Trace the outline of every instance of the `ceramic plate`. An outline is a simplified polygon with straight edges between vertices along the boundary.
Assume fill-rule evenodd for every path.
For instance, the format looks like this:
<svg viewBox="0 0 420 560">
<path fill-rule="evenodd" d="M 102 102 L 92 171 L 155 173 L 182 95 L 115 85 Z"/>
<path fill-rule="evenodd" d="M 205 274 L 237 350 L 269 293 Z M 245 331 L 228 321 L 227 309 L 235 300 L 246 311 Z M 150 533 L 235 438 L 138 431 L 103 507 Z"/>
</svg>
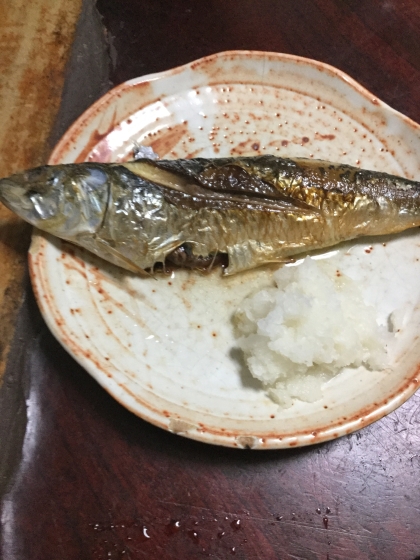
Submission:
<svg viewBox="0 0 420 560">
<path fill-rule="evenodd" d="M 77 361 L 121 404 L 144 419 L 167 430 L 208 443 L 251 449 L 281 448 L 316 443 L 350 433 L 385 415 L 406 400 L 417 389 L 420 358 L 420 291 L 419 236 L 415 230 L 391 238 L 350 243 L 317 256 L 330 258 L 335 266 L 359 282 L 366 300 L 376 306 L 379 319 L 386 324 L 391 313 L 397 328 L 389 350 L 390 368 L 381 372 L 347 369 L 325 385 L 324 398 L 316 403 L 295 402 L 290 408 L 280 409 L 250 377 L 237 351 L 231 315 L 247 294 L 272 283 L 272 271 L 263 269 L 223 279 L 218 271 L 206 276 L 181 271 L 171 275 L 147 279 L 130 275 L 68 244 L 37 233 L 30 249 L 31 276 L 40 308 L 52 332 Z M 272 154 L 327 159 L 420 179 L 420 141 L 419 126 L 390 108 L 342 72 L 324 64 L 294 56 L 260 52 L 228 52 L 211 56 L 172 70 L 129 81 L 112 90 L 85 112 L 63 137 L 51 156 L 50 163 L 92 161 L 119 161 L 131 158 L 134 144 L 150 145 L 161 158 Z"/>
</svg>

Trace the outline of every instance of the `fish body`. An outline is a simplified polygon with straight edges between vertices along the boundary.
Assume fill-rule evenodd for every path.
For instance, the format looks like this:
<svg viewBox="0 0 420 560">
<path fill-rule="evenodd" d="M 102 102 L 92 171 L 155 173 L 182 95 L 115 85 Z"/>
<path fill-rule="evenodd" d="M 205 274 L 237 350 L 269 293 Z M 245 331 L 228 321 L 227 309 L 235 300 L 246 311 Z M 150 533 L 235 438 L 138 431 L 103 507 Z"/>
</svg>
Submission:
<svg viewBox="0 0 420 560">
<path fill-rule="evenodd" d="M 0 180 L 0 200 L 25 220 L 42 230 L 83 247 L 110 262 L 132 271 L 142 272 L 168 260 L 177 261 L 181 251 L 187 265 L 201 261 L 211 263 L 220 254 L 227 255 L 228 265 L 224 270 L 224 274 L 232 274 L 268 263 L 283 262 L 300 253 L 331 246 L 343 241 L 363 236 L 380 235 L 398 232 L 420 224 L 420 183 L 391 175 L 318 160 L 280 158 L 265 155 L 256 157 L 154 161 L 146 159 L 114 164 L 90 163 L 44 166 Z"/>
</svg>

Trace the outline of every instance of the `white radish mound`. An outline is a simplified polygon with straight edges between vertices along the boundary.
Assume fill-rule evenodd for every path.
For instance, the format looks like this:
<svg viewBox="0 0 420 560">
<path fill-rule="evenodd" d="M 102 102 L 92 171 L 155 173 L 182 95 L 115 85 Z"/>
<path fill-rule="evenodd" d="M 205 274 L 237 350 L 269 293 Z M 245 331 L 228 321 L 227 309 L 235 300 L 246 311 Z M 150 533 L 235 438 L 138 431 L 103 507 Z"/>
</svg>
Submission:
<svg viewBox="0 0 420 560">
<path fill-rule="evenodd" d="M 335 273 L 328 264 L 307 257 L 300 265 L 281 268 L 273 274 L 276 287 L 264 289 L 246 298 L 233 318 L 239 333 L 238 345 L 243 351 L 251 374 L 262 382 L 270 397 L 284 407 L 290 406 L 295 398 L 308 402 L 314 402 L 322 398 L 322 385 L 345 367 L 358 367 L 362 365 L 371 370 L 381 369 L 386 365 L 385 334 L 377 324 L 375 308 L 365 304 L 357 284 L 345 275 Z"/>
</svg>

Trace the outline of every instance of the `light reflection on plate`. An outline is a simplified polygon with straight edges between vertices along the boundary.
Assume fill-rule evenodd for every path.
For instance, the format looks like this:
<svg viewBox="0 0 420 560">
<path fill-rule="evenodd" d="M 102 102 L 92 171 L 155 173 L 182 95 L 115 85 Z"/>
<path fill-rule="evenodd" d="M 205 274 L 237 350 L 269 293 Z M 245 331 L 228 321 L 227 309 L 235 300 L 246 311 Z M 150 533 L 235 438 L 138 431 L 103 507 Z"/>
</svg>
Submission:
<svg viewBox="0 0 420 560">
<path fill-rule="evenodd" d="M 407 399 L 418 387 L 420 296 L 419 236 L 413 231 L 392 238 L 350 243 L 317 256 L 331 258 L 339 269 L 356 280 L 384 323 L 394 310 L 402 325 L 389 352 L 393 372 L 367 372 L 362 368 L 344 371 L 325 386 L 325 398 L 315 403 L 296 402 L 291 408 L 283 410 L 270 400 L 246 369 L 236 348 L 231 316 L 242 299 L 254 290 L 271 284 L 271 270 L 259 270 L 224 279 L 217 271 L 205 276 L 183 271 L 167 276 L 145 279 L 126 273 L 68 244 L 36 233 L 30 251 L 31 276 L 41 310 L 53 334 L 86 370 L 125 407 L 160 427 L 208 443 L 257 449 L 278 448 L 316 443 L 349 433 L 385 415 Z M 254 52 L 227 52 L 208 57 L 185 66 L 121 84 L 92 106 L 67 132 L 51 156 L 50 163 L 81 161 L 115 161 L 129 159 L 136 144 L 150 145 L 162 158 L 270 154 L 319 158 L 420 178 L 419 160 L 413 155 L 420 152 L 419 126 L 389 108 L 342 72 L 317 62 L 288 55 Z"/>
</svg>

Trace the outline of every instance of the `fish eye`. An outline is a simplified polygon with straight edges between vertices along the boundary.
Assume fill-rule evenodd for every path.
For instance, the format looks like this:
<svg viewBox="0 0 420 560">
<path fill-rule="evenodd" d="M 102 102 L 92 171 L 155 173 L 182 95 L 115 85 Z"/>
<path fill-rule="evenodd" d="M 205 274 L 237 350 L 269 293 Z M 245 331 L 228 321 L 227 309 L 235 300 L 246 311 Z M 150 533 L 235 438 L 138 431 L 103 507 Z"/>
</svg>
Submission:
<svg viewBox="0 0 420 560">
<path fill-rule="evenodd" d="M 101 186 L 107 182 L 108 178 L 106 174 L 103 170 L 93 167 L 88 168 L 88 172 L 84 178 L 85 181 L 93 188 Z"/>
</svg>

